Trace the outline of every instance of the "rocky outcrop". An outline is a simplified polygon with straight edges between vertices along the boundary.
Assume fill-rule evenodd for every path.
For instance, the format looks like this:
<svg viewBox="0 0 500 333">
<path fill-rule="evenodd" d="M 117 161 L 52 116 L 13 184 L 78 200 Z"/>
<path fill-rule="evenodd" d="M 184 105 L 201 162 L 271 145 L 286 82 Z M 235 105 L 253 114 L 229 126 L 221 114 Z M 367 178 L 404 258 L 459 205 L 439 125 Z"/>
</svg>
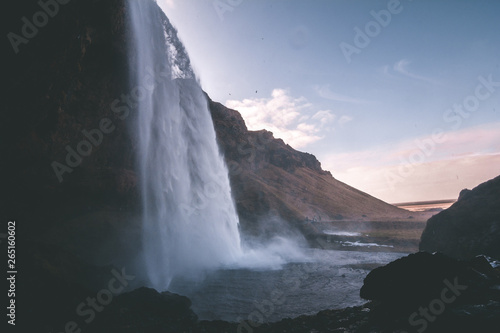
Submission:
<svg viewBox="0 0 500 333">
<path fill-rule="evenodd" d="M 430 252 L 438 251 L 453 257 L 465 259 L 482 254 L 500 259 L 500 176 L 477 186 L 475 189 L 461 191 L 458 201 L 449 208 L 430 218 L 421 237 L 420 249 Z"/>
<path fill-rule="evenodd" d="M 440 295 L 441 290 L 450 286 L 455 286 L 457 294 L 461 293 L 457 301 L 462 304 L 469 303 L 487 303 L 491 298 L 500 302 L 500 294 L 495 288 L 500 285 L 500 270 L 491 266 L 489 259 L 494 266 L 498 266 L 499 263 L 483 256 L 479 256 L 470 261 L 458 261 L 441 253 L 430 254 L 426 252 L 418 252 L 390 263 L 385 266 L 377 268 L 370 272 L 366 278 L 360 292 L 361 297 L 368 300 L 375 300 L 394 308 L 393 311 L 400 311 L 411 310 L 427 304 Z"/>
<path fill-rule="evenodd" d="M 491 259 L 480 256 L 468 261 L 458 261 L 450 257 L 437 253 L 433 255 L 425 252 L 419 252 L 397 260 L 385 266 L 377 268 L 369 273 L 360 292 L 361 297 L 372 301 L 371 306 L 372 310 L 371 315 L 374 324 L 393 329 L 403 329 L 408 332 L 467 332 L 478 331 L 491 332 L 495 330 L 500 321 L 499 317 L 500 311 L 500 271 L 498 267 L 499 263 Z"/>
</svg>

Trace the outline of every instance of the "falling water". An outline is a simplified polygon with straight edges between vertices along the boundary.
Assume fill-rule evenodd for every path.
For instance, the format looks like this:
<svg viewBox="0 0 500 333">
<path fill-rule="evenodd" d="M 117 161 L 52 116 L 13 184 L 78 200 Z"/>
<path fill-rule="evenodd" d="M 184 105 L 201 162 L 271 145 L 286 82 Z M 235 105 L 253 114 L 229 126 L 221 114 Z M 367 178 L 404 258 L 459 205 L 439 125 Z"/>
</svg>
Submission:
<svg viewBox="0 0 500 333">
<path fill-rule="evenodd" d="M 217 146 L 215 132 L 206 99 L 194 74 L 184 48 L 177 36 L 176 31 L 154 1 L 128 0 L 128 11 L 133 39 L 131 53 L 132 97 L 137 96 L 139 146 L 138 157 L 141 175 L 143 206 L 143 239 L 146 270 L 153 286 L 161 290 L 166 290 L 174 276 L 192 276 L 203 270 L 234 262 L 241 254 L 238 220 L 231 194 L 227 170 Z"/>
</svg>

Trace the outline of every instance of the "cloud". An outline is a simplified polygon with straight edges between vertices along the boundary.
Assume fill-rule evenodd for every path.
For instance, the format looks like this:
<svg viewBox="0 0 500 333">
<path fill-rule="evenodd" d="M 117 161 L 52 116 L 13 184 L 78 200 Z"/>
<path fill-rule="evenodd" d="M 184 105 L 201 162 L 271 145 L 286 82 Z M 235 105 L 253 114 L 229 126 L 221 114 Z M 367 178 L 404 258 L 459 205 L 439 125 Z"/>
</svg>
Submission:
<svg viewBox="0 0 500 333">
<path fill-rule="evenodd" d="M 167 6 L 171 8 L 175 8 L 176 7 L 175 0 L 162 0 L 162 2 L 164 2 Z"/>
<path fill-rule="evenodd" d="M 334 122 L 336 118 L 336 115 L 332 114 L 330 110 L 321 110 L 314 114 L 311 118 L 320 122 L 323 127 Z"/>
<path fill-rule="evenodd" d="M 424 136 L 403 141 L 395 144 L 376 147 L 370 150 L 328 155 L 319 157 L 324 168 L 331 171 L 334 177 L 348 184 L 389 202 L 397 202 L 455 198 L 461 189 L 473 187 L 500 174 L 500 123 L 492 123 L 458 131 L 445 133 L 446 140 L 431 145 L 431 136 Z M 425 159 L 413 164 L 409 161 L 411 155 L 416 156 L 424 152 Z"/>
<path fill-rule="evenodd" d="M 353 118 L 349 116 L 344 115 L 342 116 L 341 116 L 338 122 L 339 122 L 339 124 L 343 126 L 344 125 L 352 120 L 353 120 Z"/>
<path fill-rule="evenodd" d="M 321 86 L 314 86 L 314 89 L 320 97 L 331 100 L 339 102 L 362 104 L 368 103 L 367 101 L 343 95 L 336 93 L 331 90 L 329 85 L 323 85 Z"/>
<path fill-rule="evenodd" d="M 160 7 L 166 14 L 169 10 L 170 9 L 175 9 L 177 4 L 176 5 L 177 0 L 157 0 L 157 2 Z"/>
<path fill-rule="evenodd" d="M 391 179 L 388 175 L 398 175 L 398 166 L 380 167 L 360 166 L 333 173 L 334 177 L 389 203 L 449 199 L 456 199 L 463 188 L 473 188 L 481 183 L 500 175 L 500 153 L 472 156 L 465 156 L 424 163 L 413 169 L 412 174 L 401 182 L 395 182 L 391 188 L 390 183 Z"/>
<path fill-rule="evenodd" d="M 230 100 L 226 101 L 226 106 L 241 112 L 249 130 L 258 130 L 265 129 L 273 132 L 274 136 L 283 140 L 295 148 L 301 148 L 318 141 L 324 138 L 324 134 L 331 130 L 337 116 L 329 110 L 322 110 L 315 112 L 312 116 L 308 115 L 315 111 L 313 107 L 304 97 L 292 97 L 287 89 L 274 89 L 270 98 L 263 98 L 245 99 L 241 101 L 235 100 Z"/>
<path fill-rule="evenodd" d="M 410 155 L 418 153 L 420 151 L 424 153 L 425 157 L 424 162 L 429 162 L 466 156 L 474 156 L 495 153 L 500 153 L 500 122 L 468 128 L 458 131 L 442 132 L 442 139 L 437 141 L 433 139 L 432 134 L 413 138 L 390 144 L 383 145 L 375 147 L 369 150 L 337 154 L 326 156 L 331 161 L 328 165 L 338 170 L 343 170 L 361 165 L 366 166 L 382 167 L 400 164 L 402 159 L 409 160 Z"/>
<path fill-rule="evenodd" d="M 393 70 L 401 74 L 410 76 L 412 75 L 408 73 L 407 67 L 408 67 L 410 63 L 411 62 L 405 59 L 403 59 L 393 65 Z"/>
<path fill-rule="evenodd" d="M 249 130 L 258 130 L 265 129 L 271 131 L 278 138 L 280 138 L 295 148 L 299 148 L 320 140 L 322 137 L 315 134 L 319 131 L 314 124 L 308 124 L 302 121 L 307 118 L 301 117 L 301 111 L 311 106 L 304 97 L 295 98 L 289 95 L 288 91 L 284 89 L 274 89 L 270 98 L 243 99 L 243 101 L 231 100 L 226 101 L 226 106 L 239 111 L 242 115 Z M 298 121 L 300 117 L 301 122 Z"/>
<path fill-rule="evenodd" d="M 314 133 L 314 132 L 318 132 L 319 130 L 315 125 L 304 123 L 299 123 L 301 124 L 297 125 L 297 130 L 305 132 Z"/>
<path fill-rule="evenodd" d="M 413 79 L 430 83 L 435 84 L 440 84 L 436 80 L 416 74 L 410 71 L 409 68 L 411 63 L 410 61 L 406 59 L 402 59 L 393 65 L 393 71 L 399 74 Z M 384 73 L 391 75 L 389 73 L 389 66 L 384 67 Z"/>
</svg>

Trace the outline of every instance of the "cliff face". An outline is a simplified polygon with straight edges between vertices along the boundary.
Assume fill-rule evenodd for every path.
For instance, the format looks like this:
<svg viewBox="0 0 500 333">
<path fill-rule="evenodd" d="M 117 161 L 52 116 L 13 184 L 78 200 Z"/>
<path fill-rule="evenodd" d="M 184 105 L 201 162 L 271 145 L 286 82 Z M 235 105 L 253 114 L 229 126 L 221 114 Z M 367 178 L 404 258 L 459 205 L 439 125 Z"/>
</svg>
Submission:
<svg viewBox="0 0 500 333">
<path fill-rule="evenodd" d="M 138 198 L 136 188 L 137 179 L 134 170 L 134 140 L 126 120 L 120 119 L 122 115 L 113 111 L 112 102 L 128 92 L 128 74 L 125 10 L 123 0 L 99 1 L 75 1 L 51 9 L 52 13 L 46 24 L 36 28 L 36 33 L 15 49 L 7 39 L 3 41 L 9 64 L 5 78 L 8 86 L 1 100 L 3 111 L 1 125 L 3 165 L 3 180 L 8 192 L 2 211 L 3 219 L 17 219 L 26 230 L 35 235 L 41 231 L 87 213 L 104 209 L 123 210 L 137 207 Z M 10 4 L 12 16 L 8 21 L 8 30 L 24 38 L 22 33 L 30 30 L 21 18 L 25 17 L 30 23 L 36 13 L 46 11 L 35 1 L 21 1 Z"/>
<path fill-rule="evenodd" d="M 466 259 L 482 254 L 497 258 L 500 258 L 500 204 L 500 176 L 477 186 L 472 190 L 463 190 L 460 194 L 458 201 L 449 208 L 430 218 L 422 235 L 420 245 L 420 250 L 431 252 L 439 251 L 453 257 Z"/>
</svg>

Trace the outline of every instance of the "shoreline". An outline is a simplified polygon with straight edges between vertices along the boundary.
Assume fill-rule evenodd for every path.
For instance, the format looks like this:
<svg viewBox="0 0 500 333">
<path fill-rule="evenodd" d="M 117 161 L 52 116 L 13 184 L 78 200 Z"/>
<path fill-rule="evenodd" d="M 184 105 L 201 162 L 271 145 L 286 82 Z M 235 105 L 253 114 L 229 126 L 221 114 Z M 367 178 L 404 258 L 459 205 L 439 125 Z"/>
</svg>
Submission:
<svg viewBox="0 0 500 333">
<path fill-rule="evenodd" d="M 358 220 L 344 220 L 324 222 L 311 222 L 302 224 L 302 230 L 311 247 L 334 250 L 349 251 L 390 252 L 412 253 L 419 251 L 420 238 L 426 226 L 426 222 L 428 217 L 432 216 L 435 212 L 422 213 L 416 214 L 415 218 L 402 219 Z"/>
</svg>

